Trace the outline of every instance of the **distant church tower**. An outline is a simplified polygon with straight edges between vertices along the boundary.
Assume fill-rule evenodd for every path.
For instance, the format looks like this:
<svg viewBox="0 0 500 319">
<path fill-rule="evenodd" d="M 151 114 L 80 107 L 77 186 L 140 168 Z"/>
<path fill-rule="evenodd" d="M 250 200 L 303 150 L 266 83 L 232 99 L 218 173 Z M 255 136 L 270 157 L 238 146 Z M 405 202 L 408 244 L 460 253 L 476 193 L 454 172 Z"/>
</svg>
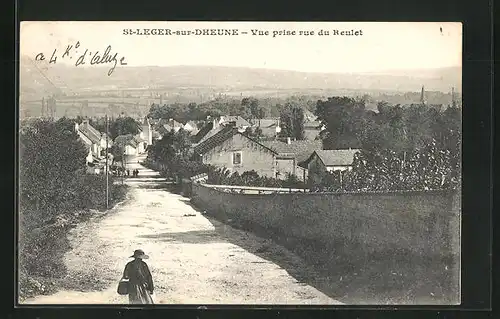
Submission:
<svg viewBox="0 0 500 319">
<path fill-rule="evenodd" d="M 140 134 L 142 138 L 146 140 L 147 141 L 147 145 L 152 145 L 152 128 L 148 118 L 147 117 L 144 117 L 141 127 L 142 129 Z"/>
<path fill-rule="evenodd" d="M 420 99 L 420 103 L 422 104 L 426 104 L 425 97 L 425 91 L 424 86 L 422 86 Z"/>
</svg>

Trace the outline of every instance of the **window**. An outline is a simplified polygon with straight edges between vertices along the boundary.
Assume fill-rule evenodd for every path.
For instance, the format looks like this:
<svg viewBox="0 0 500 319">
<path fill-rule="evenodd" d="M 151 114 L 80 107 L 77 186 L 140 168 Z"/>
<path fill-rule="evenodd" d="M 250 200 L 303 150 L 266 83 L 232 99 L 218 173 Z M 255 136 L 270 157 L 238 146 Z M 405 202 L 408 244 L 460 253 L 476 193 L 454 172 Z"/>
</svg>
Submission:
<svg viewBox="0 0 500 319">
<path fill-rule="evenodd" d="M 242 153 L 240 152 L 234 152 L 233 155 L 233 165 L 241 165 L 242 161 Z"/>
</svg>

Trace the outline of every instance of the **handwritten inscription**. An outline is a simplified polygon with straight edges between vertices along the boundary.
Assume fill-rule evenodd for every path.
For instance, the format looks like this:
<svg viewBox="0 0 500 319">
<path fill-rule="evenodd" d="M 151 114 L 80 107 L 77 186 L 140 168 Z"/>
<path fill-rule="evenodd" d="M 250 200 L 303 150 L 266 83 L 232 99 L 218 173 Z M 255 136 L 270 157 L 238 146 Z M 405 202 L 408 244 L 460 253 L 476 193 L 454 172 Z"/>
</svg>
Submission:
<svg viewBox="0 0 500 319">
<path fill-rule="evenodd" d="M 117 53 L 112 53 L 112 49 L 111 45 L 108 45 L 102 54 L 98 51 L 93 52 L 88 49 L 82 51 L 80 48 L 80 43 L 79 41 L 75 44 L 67 45 L 64 51 L 60 54 L 57 49 L 54 49 L 49 59 L 49 63 L 56 63 L 58 58 L 71 60 L 76 57 L 74 65 L 77 66 L 88 64 L 93 65 L 108 64 L 112 64 L 112 66 L 108 71 L 108 76 L 112 75 L 119 61 L 120 65 L 128 65 L 125 61 L 125 57 L 119 57 Z M 35 60 L 40 61 L 46 60 L 46 57 L 44 53 L 38 53 L 35 58 Z"/>
</svg>

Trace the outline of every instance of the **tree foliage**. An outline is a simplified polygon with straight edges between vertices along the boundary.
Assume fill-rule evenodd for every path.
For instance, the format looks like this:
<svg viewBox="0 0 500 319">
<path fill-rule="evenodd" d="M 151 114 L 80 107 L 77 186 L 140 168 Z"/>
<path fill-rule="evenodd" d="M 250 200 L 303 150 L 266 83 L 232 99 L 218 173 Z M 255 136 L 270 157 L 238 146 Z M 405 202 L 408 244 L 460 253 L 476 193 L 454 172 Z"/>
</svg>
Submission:
<svg viewBox="0 0 500 319">
<path fill-rule="evenodd" d="M 316 114 L 326 129 L 321 133 L 324 149 L 360 148 L 373 150 L 380 149 L 391 149 L 397 152 L 403 152 L 422 148 L 434 140 L 439 148 L 457 151 L 456 144 L 461 137 L 461 112 L 459 108 L 449 107 L 443 111 L 438 108 L 424 104 L 414 104 L 406 106 L 396 105 L 391 105 L 385 102 L 381 102 L 377 104 L 378 113 L 366 109 L 363 101 L 347 97 L 332 97 L 324 101 L 318 100 Z"/>
<path fill-rule="evenodd" d="M 65 118 L 56 121 L 38 120 L 22 124 L 20 129 L 19 198 L 19 230 L 21 235 L 19 243 L 21 280 L 20 287 L 22 294 L 32 293 L 41 286 L 34 287 L 27 279 L 36 276 L 58 277 L 64 275 L 65 269 L 61 259 L 65 249 L 70 248 L 64 246 L 67 229 L 88 213 L 89 209 L 105 209 L 106 201 L 105 195 L 106 181 L 103 175 L 87 175 L 85 160 L 88 150 L 74 130 L 74 122 Z M 110 204 L 123 197 L 123 190 L 120 186 L 114 185 L 112 176 L 109 181 L 111 198 Z"/>
<path fill-rule="evenodd" d="M 134 119 L 130 117 L 108 118 L 108 130 L 106 130 L 106 121 L 105 117 L 100 117 L 96 118 L 89 119 L 89 124 L 91 125 L 100 132 L 104 132 L 108 131 L 112 140 L 114 140 L 117 136 L 124 135 L 129 135 L 127 134 L 135 135 L 139 133 L 141 129 L 141 124 Z M 83 117 L 79 117 L 75 120 L 80 124 L 84 119 Z"/>
<path fill-rule="evenodd" d="M 460 181 L 461 127 L 461 112 L 459 108 L 451 106 L 444 109 L 432 105 L 414 104 L 406 106 L 396 105 L 380 102 L 377 106 L 378 112 L 365 110 L 364 101 L 345 97 L 333 97 L 323 101 L 318 101 L 316 113 L 319 119 L 326 128 L 321 135 L 325 149 L 359 148 L 361 152 L 356 156 L 352 171 L 343 173 L 342 180 L 339 171 L 332 174 L 319 174 L 311 177 L 309 182 L 313 188 L 332 190 L 418 190 L 456 188 Z"/>
<path fill-rule="evenodd" d="M 262 129 L 260 127 L 256 127 L 252 128 L 253 127 L 247 127 L 245 130 L 244 134 L 249 137 L 253 139 L 258 141 L 262 139 L 264 137 Z"/>
<path fill-rule="evenodd" d="M 304 124 L 305 120 L 304 111 L 301 107 L 297 106 L 293 106 L 291 103 L 287 103 L 281 110 L 280 115 L 280 124 L 281 130 L 279 134 L 280 137 L 289 137 L 298 140 L 302 140 L 305 138 L 304 131 Z"/>
<path fill-rule="evenodd" d="M 173 103 L 160 105 L 156 104 L 151 105 L 148 115 L 148 117 L 156 119 L 168 119 L 173 118 L 180 122 L 185 123 L 192 120 L 197 121 L 204 120 L 208 116 L 215 117 L 223 115 L 229 115 L 233 116 L 238 115 L 248 120 L 262 119 L 268 117 L 279 117 L 282 106 L 288 103 L 313 111 L 317 98 L 316 96 L 302 95 L 294 95 L 285 98 L 275 97 L 244 97 L 240 99 L 229 97 L 220 96 L 208 101 L 201 103 Z"/>
<path fill-rule="evenodd" d="M 232 173 L 226 168 L 219 168 L 212 166 L 208 166 L 208 176 L 207 183 L 214 185 L 230 185 L 239 186 L 262 187 L 285 188 L 304 188 L 305 184 L 292 174 L 288 174 L 285 180 L 276 179 L 264 176 L 259 176 L 255 170 L 247 171 L 240 173 L 236 172 Z"/>
<path fill-rule="evenodd" d="M 332 149 L 355 148 L 360 147 L 360 135 L 368 129 L 365 125 L 369 117 L 365 117 L 365 107 L 363 102 L 349 97 L 332 97 L 324 101 L 318 100 L 317 105 L 316 114 L 326 129 L 322 133 L 322 137 L 324 149 Z"/>
<path fill-rule="evenodd" d="M 20 135 L 20 192 L 23 205 L 35 205 L 41 210 L 45 209 L 49 212 L 55 210 L 57 205 L 65 202 L 64 198 L 72 194 L 67 192 L 61 192 L 61 185 L 70 185 L 76 172 L 85 169 L 85 161 L 88 151 L 74 130 L 74 124 L 65 118 L 56 122 L 40 120 L 27 127 L 24 127 Z"/>
<path fill-rule="evenodd" d="M 164 175 L 173 177 L 175 173 L 180 171 L 183 165 L 192 166 L 196 165 L 190 163 L 191 154 L 190 153 L 191 140 L 189 132 L 181 129 L 176 132 L 173 130 L 165 133 L 162 138 L 153 142 L 148 151 L 147 157 L 149 161 L 156 163 L 160 165 Z"/>
<path fill-rule="evenodd" d="M 140 124 L 134 119 L 130 117 L 119 117 L 108 123 L 109 127 L 109 131 L 110 135 L 113 140 L 117 137 L 121 135 L 129 135 L 127 134 L 135 135 L 139 134 L 141 130 Z"/>
</svg>

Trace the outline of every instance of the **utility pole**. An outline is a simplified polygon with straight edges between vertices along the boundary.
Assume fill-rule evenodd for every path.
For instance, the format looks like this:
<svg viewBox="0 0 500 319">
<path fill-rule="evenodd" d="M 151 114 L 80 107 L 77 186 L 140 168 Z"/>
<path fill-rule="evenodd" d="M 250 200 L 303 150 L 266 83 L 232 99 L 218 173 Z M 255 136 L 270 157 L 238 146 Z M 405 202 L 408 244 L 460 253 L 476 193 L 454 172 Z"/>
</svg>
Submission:
<svg viewBox="0 0 500 319">
<path fill-rule="evenodd" d="M 125 167 L 125 145 L 124 148 L 122 155 L 122 186 L 124 183 Z"/>
<path fill-rule="evenodd" d="M 306 177 L 306 171 L 307 170 L 303 169 L 303 177 L 304 189 L 304 193 L 306 193 L 307 186 Z"/>
<path fill-rule="evenodd" d="M 106 130 L 105 128 L 106 140 L 106 153 L 105 151 L 106 157 L 106 172 L 105 170 L 106 176 L 106 209 L 110 208 L 109 207 L 109 175 L 108 160 L 109 156 L 108 149 L 108 117 L 106 113 L 105 118 L 105 124 Z"/>
</svg>

